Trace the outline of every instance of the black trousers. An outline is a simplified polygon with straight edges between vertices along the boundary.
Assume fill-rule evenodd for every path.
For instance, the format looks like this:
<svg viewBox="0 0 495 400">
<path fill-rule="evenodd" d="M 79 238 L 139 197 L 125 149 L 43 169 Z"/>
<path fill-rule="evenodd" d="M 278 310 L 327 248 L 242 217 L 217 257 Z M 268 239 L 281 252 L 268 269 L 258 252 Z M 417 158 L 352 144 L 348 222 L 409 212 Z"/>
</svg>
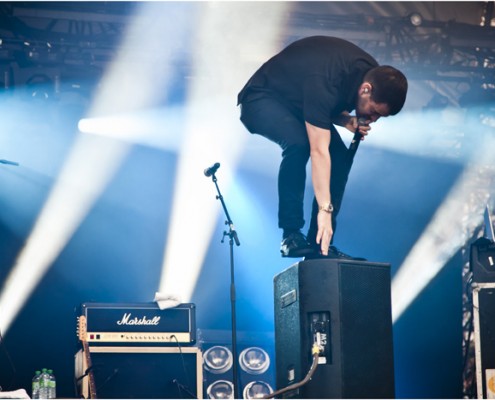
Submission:
<svg viewBox="0 0 495 400">
<path fill-rule="evenodd" d="M 303 204 L 306 179 L 306 166 L 310 156 L 310 150 L 309 141 L 304 121 L 299 118 L 286 106 L 274 98 L 265 97 L 250 101 L 246 101 L 241 104 L 241 120 L 249 132 L 259 134 L 278 144 L 282 149 L 282 160 L 280 166 L 278 178 L 279 209 L 278 214 L 278 222 L 280 229 L 299 230 L 305 226 Z M 331 125 L 331 142 L 329 150 L 331 157 L 331 182 L 330 187 L 334 212 L 332 218 L 333 230 L 336 230 L 336 218 L 340 209 L 352 161 L 347 149 L 335 127 Z M 307 237 L 311 244 L 316 243 L 318 205 L 315 198 L 313 201 L 311 219 Z"/>
</svg>

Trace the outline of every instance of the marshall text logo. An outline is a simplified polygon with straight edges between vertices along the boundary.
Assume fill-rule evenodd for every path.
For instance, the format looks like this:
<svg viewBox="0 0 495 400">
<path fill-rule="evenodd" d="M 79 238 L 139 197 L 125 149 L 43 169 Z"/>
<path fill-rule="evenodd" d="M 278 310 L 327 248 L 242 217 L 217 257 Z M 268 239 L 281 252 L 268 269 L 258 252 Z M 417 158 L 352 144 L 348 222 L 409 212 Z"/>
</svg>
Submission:
<svg viewBox="0 0 495 400">
<path fill-rule="evenodd" d="M 122 318 L 121 320 L 117 321 L 117 325 L 158 325 L 161 318 L 160 316 L 156 316 L 151 319 L 147 319 L 145 315 L 141 318 L 136 318 L 138 317 L 131 318 L 131 313 L 125 313 Z"/>
</svg>

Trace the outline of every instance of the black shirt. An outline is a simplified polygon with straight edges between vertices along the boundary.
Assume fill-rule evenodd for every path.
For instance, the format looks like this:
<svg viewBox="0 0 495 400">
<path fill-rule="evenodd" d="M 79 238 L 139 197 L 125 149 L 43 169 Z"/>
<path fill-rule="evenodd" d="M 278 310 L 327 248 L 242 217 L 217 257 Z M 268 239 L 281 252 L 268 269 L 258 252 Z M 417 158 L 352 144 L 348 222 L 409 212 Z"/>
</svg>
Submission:
<svg viewBox="0 0 495 400">
<path fill-rule="evenodd" d="M 332 117 L 339 115 L 344 111 L 350 112 L 355 109 L 358 88 L 362 84 L 364 76 L 368 71 L 379 65 L 374 58 L 354 44 L 339 38 L 320 36 L 315 36 L 299 40 L 291 44 L 260 67 L 238 95 L 238 103 L 248 102 L 263 97 L 275 97 L 293 111 L 296 116 L 320 128 L 329 129 Z"/>
</svg>

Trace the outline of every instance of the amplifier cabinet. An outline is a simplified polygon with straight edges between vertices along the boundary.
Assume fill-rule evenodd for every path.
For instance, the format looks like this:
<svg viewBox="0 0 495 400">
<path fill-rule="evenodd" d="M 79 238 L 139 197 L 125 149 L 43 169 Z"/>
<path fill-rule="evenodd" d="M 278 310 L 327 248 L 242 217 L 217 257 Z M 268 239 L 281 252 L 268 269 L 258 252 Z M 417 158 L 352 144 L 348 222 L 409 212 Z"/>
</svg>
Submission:
<svg viewBox="0 0 495 400">
<path fill-rule="evenodd" d="M 476 374 L 477 396 L 480 399 L 495 399 L 495 327 L 495 283 L 473 283 L 473 311 L 474 333 L 475 352 Z"/>
<path fill-rule="evenodd" d="M 86 334 L 85 340 L 91 345 L 158 345 L 162 346 L 191 345 L 196 342 L 195 305 L 191 303 L 181 304 L 175 307 L 161 310 L 156 303 L 84 303 L 81 307 L 82 315 L 86 317 Z"/>
<path fill-rule="evenodd" d="M 283 397 L 309 398 L 393 398 L 395 394 L 390 285 L 390 264 L 326 259 L 300 261 L 274 277 L 276 364 L 277 390 L 303 380 L 309 370 L 312 362 L 311 347 L 315 341 L 323 348 L 315 373 L 310 381 L 299 389 L 285 393 Z"/>
<path fill-rule="evenodd" d="M 93 368 L 94 384 L 98 398 L 117 399 L 135 398 L 144 399 L 160 399 L 203 398 L 203 359 L 201 350 L 196 347 L 146 347 L 90 346 L 89 351 Z M 75 356 L 75 377 L 80 384 L 80 393 L 83 398 L 89 398 L 89 385 L 88 376 L 84 376 L 87 369 L 86 359 L 80 350 Z"/>
</svg>

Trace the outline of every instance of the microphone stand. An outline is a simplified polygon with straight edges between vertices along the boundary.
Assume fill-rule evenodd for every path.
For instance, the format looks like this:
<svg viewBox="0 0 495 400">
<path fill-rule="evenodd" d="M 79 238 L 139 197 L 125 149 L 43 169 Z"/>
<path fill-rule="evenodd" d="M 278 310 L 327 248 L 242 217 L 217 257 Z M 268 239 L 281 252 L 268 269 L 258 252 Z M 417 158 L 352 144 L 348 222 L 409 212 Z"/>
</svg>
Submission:
<svg viewBox="0 0 495 400">
<path fill-rule="evenodd" d="M 234 250 L 233 243 L 240 247 L 240 243 L 234 226 L 229 214 L 217 183 L 217 179 L 214 171 L 211 175 L 217 191 L 216 199 L 220 200 L 226 217 L 225 225 L 228 225 L 229 229 L 228 232 L 224 230 L 221 242 L 222 244 L 226 236 L 229 236 L 230 259 L 230 274 L 231 276 L 230 291 L 232 328 L 232 343 L 233 365 L 233 383 L 234 389 L 233 398 L 238 399 L 243 398 L 239 396 L 238 379 L 237 345 L 236 330 L 236 298 L 234 274 Z"/>
</svg>

